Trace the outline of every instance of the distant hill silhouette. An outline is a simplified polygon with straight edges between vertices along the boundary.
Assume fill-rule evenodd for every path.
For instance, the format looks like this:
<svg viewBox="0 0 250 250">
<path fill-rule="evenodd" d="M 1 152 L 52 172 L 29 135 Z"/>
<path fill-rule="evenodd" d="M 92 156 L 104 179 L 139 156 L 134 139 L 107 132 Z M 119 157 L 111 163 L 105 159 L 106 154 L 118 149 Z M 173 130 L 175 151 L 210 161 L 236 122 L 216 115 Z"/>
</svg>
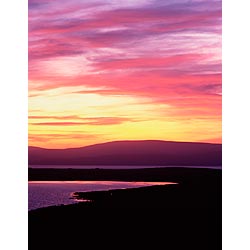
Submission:
<svg viewBox="0 0 250 250">
<path fill-rule="evenodd" d="M 170 165 L 175 166 L 179 165 L 188 166 L 220 166 L 222 163 L 222 145 L 220 144 L 185 142 L 176 142 L 152 140 L 141 141 L 116 141 L 77 148 L 61 149 L 47 149 L 36 147 L 29 147 L 28 156 L 29 165 L 152 165 L 165 166 Z"/>
</svg>

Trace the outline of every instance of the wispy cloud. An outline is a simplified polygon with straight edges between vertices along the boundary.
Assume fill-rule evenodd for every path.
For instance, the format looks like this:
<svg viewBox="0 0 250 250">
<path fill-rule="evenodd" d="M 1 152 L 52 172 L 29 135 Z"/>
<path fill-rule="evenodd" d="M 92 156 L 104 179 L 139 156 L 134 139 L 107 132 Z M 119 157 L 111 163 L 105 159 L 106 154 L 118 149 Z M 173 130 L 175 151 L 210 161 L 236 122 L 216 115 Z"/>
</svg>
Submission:
<svg viewBox="0 0 250 250">
<path fill-rule="evenodd" d="M 47 119 L 61 120 L 65 120 L 62 122 L 31 122 L 32 125 L 47 126 L 70 126 L 89 125 L 114 125 L 121 124 L 125 122 L 129 122 L 138 121 L 138 120 L 130 118 L 120 117 L 94 117 L 82 118 L 78 116 L 29 116 L 30 121 L 31 120 L 36 119 L 42 119 L 49 120 Z M 67 120 L 77 120 L 82 122 L 66 121 Z"/>
<path fill-rule="evenodd" d="M 84 123 L 78 122 L 39 122 L 35 123 L 31 123 L 32 125 L 47 126 L 73 126 L 84 125 Z"/>
<path fill-rule="evenodd" d="M 30 134 L 28 138 L 29 141 L 32 142 L 38 142 L 45 143 L 49 141 L 50 142 L 55 142 L 64 140 L 68 141 L 75 140 L 90 140 L 103 138 L 101 134 L 92 134 L 85 132 L 86 133 L 81 132 L 83 133 L 76 133 L 58 134 L 54 133 L 46 134 Z"/>
<path fill-rule="evenodd" d="M 86 95 L 92 94 L 106 97 L 121 96 L 128 96 L 142 102 L 146 99 L 155 107 L 162 106 L 171 107 L 171 111 L 167 109 L 168 114 L 174 119 L 201 117 L 203 119 L 215 119 L 220 120 L 221 108 L 221 0 L 171 0 L 167 1 L 153 0 L 120 1 L 108 0 L 83 1 L 79 0 L 65 1 L 29 0 L 29 96 L 33 99 L 48 95 L 50 101 L 49 89 L 67 88 L 70 95 L 82 96 L 81 102 L 84 106 Z M 50 117 L 45 114 L 44 118 L 30 117 L 33 125 L 46 126 L 80 126 L 117 125 L 128 122 L 139 122 L 126 117 L 113 117 L 113 106 L 110 117 L 100 117 L 104 114 L 98 114 L 91 120 L 80 116 Z M 39 121 L 33 123 L 34 119 L 43 119 L 43 122 Z M 63 101 L 67 97 L 64 92 Z M 165 116 L 165 111 L 159 113 Z M 134 117 L 128 113 L 127 117 Z M 87 114 L 88 118 L 94 114 Z M 164 117 L 157 117 L 164 120 Z"/>
<path fill-rule="evenodd" d="M 81 119 L 80 117 L 76 115 L 64 116 L 31 116 L 33 115 L 29 116 L 29 119 L 49 119 L 62 120 L 66 120 L 70 119 L 71 121 L 71 119 L 76 120 Z"/>
</svg>

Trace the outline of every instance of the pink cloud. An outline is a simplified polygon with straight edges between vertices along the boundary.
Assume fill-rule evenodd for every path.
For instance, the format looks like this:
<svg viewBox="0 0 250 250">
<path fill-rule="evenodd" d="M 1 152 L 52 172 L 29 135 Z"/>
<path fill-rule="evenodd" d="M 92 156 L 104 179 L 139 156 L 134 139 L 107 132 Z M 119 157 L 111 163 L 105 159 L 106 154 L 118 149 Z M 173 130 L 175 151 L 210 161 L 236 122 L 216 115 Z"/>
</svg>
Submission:
<svg viewBox="0 0 250 250">
<path fill-rule="evenodd" d="M 155 104 L 167 104 L 173 107 L 173 115 L 180 117 L 194 116 L 205 117 L 220 116 L 221 110 L 221 54 L 220 50 L 221 42 L 221 1 L 193 1 L 189 3 L 185 1 L 158 1 L 146 4 L 123 5 L 119 6 L 117 4 L 80 1 L 73 0 L 69 2 L 59 1 L 39 1 L 31 0 L 30 4 L 29 17 L 29 70 L 30 90 L 43 91 L 63 87 L 90 87 L 97 90 L 71 91 L 76 94 L 123 95 L 147 98 Z M 82 120 L 78 117 L 53 117 L 57 120 L 76 120 L 81 122 L 56 122 L 36 123 L 36 125 L 57 126 L 73 126 L 82 124 L 95 125 L 103 125 L 118 124 L 127 121 L 122 119 L 104 118 Z M 72 76 L 66 75 L 67 64 L 63 63 L 65 56 L 77 60 L 82 56 L 84 63 L 78 60 L 79 67 L 82 71 Z M 61 69 L 60 73 L 53 71 L 52 66 Z M 86 71 L 86 62 L 90 68 Z M 30 95 L 35 97 L 36 93 Z"/>
<path fill-rule="evenodd" d="M 30 116 L 29 119 L 53 119 L 58 120 L 56 119 L 63 120 L 80 120 L 83 122 L 70 122 L 66 121 L 62 122 L 34 122 L 30 123 L 33 125 L 44 126 L 70 126 L 89 125 L 114 125 L 121 124 L 125 122 L 139 121 L 131 118 L 119 117 L 93 117 L 83 118 L 76 116 L 64 116 L 60 117 L 54 116 L 56 117 L 50 116 Z"/>
<path fill-rule="evenodd" d="M 31 123 L 32 125 L 45 126 L 77 126 L 82 125 L 85 123 L 77 122 L 39 122 L 35 123 Z"/>
<path fill-rule="evenodd" d="M 147 57 L 133 58 L 110 60 L 99 62 L 93 65 L 100 69 L 112 70 L 117 69 L 130 69 L 143 68 L 141 69 L 148 68 L 154 68 L 171 67 L 174 65 L 179 65 L 193 63 L 204 58 L 204 55 L 198 54 L 184 54 L 180 55 L 176 55 L 165 57 Z"/>
<path fill-rule="evenodd" d="M 77 119 L 81 119 L 80 117 L 75 115 L 67 116 L 31 116 L 33 115 L 29 116 L 29 119 L 53 119 L 60 120 L 75 119 L 73 120 Z"/>
<path fill-rule="evenodd" d="M 42 135 L 36 134 L 31 134 L 28 136 L 29 142 L 44 142 L 62 140 L 81 139 L 85 140 L 98 139 L 103 136 L 100 134 L 89 134 L 89 132 L 84 133 L 83 131 L 82 133 L 66 134 L 40 134 Z"/>
</svg>

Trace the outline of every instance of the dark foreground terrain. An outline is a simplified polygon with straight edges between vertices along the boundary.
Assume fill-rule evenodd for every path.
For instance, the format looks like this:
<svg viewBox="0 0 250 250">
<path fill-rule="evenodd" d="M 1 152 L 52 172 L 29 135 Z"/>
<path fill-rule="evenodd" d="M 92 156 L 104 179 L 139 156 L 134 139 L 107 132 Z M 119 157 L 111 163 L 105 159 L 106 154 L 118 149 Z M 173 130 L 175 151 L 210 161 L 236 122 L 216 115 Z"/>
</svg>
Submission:
<svg viewBox="0 0 250 250">
<path fill-rule="evenodd" d="M 148 249 L 205 249 L 214 250 L 221 249 L 221 170 L 197 169 L 166 168 L 162 169 L 118 170 L 43 170 L 29 170 L 29 180 L 41 179 L 50 180 L 55 179 L 60 180 L 65 179 L 86 180 L 102 180 L 161 181 L 179 182 L 175 185 L 156 186 L 131 189 L 93 192 L 87 193 L 74 193 L 78 199 L 90 200 L 93 202 L 81 202 L 77 204 L 39 209 L 29 212 L 29 249 Z M 65 171 L 68 171 L 66 176 Z"/>
</svg>

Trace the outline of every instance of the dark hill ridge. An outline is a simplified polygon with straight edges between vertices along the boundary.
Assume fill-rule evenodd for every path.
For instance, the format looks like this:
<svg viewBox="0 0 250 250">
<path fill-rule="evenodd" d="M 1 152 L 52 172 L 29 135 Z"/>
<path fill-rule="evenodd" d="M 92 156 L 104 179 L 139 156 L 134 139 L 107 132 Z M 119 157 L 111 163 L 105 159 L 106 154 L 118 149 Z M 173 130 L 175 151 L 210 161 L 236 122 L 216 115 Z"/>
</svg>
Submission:
<svg viewBox="0 0 250 250">
<path fill-rule="evenodd" d="M 29 165 L 156 165 L 161 166 L 173 165 L 219 166 L 222 164 L 222 145 L 219 144 L 188 142 L 176 142 L 152 140 L 142 141 L 117 141 L 104 143 L 77 148 L 61 149 L 47 149 L 35 147 L 29 147 Z"/>
</svg>

